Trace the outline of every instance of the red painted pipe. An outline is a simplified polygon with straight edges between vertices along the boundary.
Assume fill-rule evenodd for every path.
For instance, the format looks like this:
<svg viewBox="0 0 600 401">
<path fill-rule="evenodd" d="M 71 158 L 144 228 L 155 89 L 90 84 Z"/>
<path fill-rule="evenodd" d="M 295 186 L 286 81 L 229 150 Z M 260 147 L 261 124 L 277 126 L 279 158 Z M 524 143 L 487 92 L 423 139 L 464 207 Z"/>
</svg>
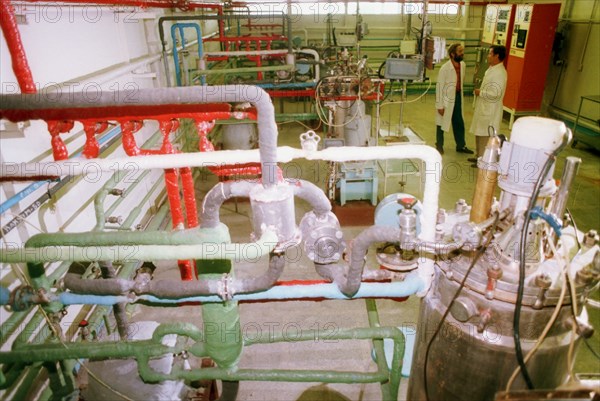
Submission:
<svg viewBox="0 0 600 401">
<path fill-rule="evenodd" d="M 56 161 L 63 160 L 67 159 L 69 157 L 67 149 L 63 141 L 60 137 L 60 134 L 69 132 L 74 126 L 74 121 L 70 120 L 66 120 L 62 121 L 47 121 L 48 130 L 51 136 L 51 142 L 54 160 Z"/>
<path fill-rule="evenodd" d="M 122 140 L 123 147 L 125 151 L 128 156 L 136 156 L 141 154 L 141 151 L 137 145 L 135 141 L 134 133 L 138 131 L 142 128 L 143 124 L 141 121 L 135 120 L 121 122 Z"/>
<path fill-rule="evenodd" d="M 251 108 L 242 112 L 232 112 L 229 105 L 213 104 L 208 104 L 204 112 L 194 112 L 193 108 L 198 109 L 198 105 L 183 105 L 160 105 L 154 106 L 150 105 L 142 106 L 78 107 L 66 109 L 53 108 L 43 109 L 30 109 L 26 108 L 16 109 L 0 109 L 0 117 L 16 122 L 39 119 L 47 121 L 74 120 L 78 121 L 89 120 L 108 121 L 112 120 L 129 121 L 150 119 L 154 120 L 169 119 L 174 117 L 206 120 L 237 119 L 248 118 L 256 120 L 256 109 Z"/>
<path fill-rule="evenodd" d="M 165 169 L 165 183 L 171 212 L 172 220 L 172 225 L 173 229 L 182 229 L 184 226 L 184 220 L 181 205 L 181 200 L 179 194 L 178 175 L 178 171 L 175 169 Z"/>
<path fill-rule="evenodd" d="M 84 121 L 83 123 L 84 129 L 86 136 L 86 140 L 82 154 L 88 159 L 93 158 L 97 158 L 99 154 L 100 147 L 96 138 L 96 135 L 101 133 L 105 131 L 108 126 L 108 122 Z"/>
<path fill-rule="evenodd" d="M 36 93 L 36 88 L 23 45 L 14 14 L 14 11 L 10 0 L 0 0 L 0 26 L 4 35 L 11 57 L 13 70 L 20 87 L 21 93 Z"/>
<path fill-rule="evenodd" d="M 173 228 L 178 229 L 185 226 L 185 223 L 181 206 L 181 199 L 179 191 L 179 183 L 178 176 L 181 175 L 182 180 L 184 201 L 186 208 L 186 214 L 188 222 L 187 229 L 199 226 L 193 178 L 191 173 L 191 169 L 188 167 L 177 170 L 175 169 L 169 169 L 165 170 L 165 182 L 171 210 Z M 159 127 L 163 135 L 163 143 L 159 154 L 171 154 L 176 153 L 169 138 L 171 133 L 175 131 L 179 128 L 179 120 L 174 118 L 170 119 L 164 119 L 159 121 Z M 194 279 L 196 270 L 195 265 L 191 260 L 178 260 L 178 265 L 182 281 L 190 281 Z"/>
<path fill-rule="evenodd" d="M 197 205 L 196 203 L 194 183 L 191 168 L 186 167 L 179 170 L 181 177 L 182 182 L 184 203 L 186 208 L 187 226 L 189 228 L 193 228 L 199 225 Z"/>
</svg>

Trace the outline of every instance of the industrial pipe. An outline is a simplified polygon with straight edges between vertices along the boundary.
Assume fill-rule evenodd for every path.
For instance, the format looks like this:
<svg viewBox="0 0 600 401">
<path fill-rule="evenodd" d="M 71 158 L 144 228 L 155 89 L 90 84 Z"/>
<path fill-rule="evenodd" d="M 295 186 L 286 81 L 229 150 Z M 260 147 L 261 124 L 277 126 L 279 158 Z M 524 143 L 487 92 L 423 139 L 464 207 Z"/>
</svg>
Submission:
<svg viewBox="0 0 600 401">
<path fill-rule="evenodd" d="M 438 207 L 439 185 L 441 178 L 441 156 L 432 147 L 424 145 L 408 145 L 400 147 L 345 147 L 341 149 L 333 147 L 318 151 L 308 151 L 294 148 L 282 147 L 272 151 L 273 157 L 276 150 L 278 155 L 275 159 L 281 162 L 288 162 L 296 158 L 304 158 L 310 160 L 324 160 L 340 162 L 350 161 L 398 159 L 422 159 L 425 163 L 425 180 L 423 206 L 423 211 L 420 216 L 422 230 L 418 240 L 425 242 L 435 242 L 435 226 Z M 88 163 L 93 163 L 96 170 L 109 171 L 132 168 L 126 162 L 138 169 L 206 166 L 207 165 L 256 162 L 259 158 L 259 152 L 255 150 L 238 150 L 204 153 L 187 153 L 175 155 L 146 156 L 142 158 L 136 157 L 120 160 L 123 162 L 117 164 L 118 158 L 110 159 L 100 159 L 84 161 L 76 166 L 66 165 L 62 162 L 37 163 L 30 165 L 25 163 L 17 164 L 2 163 L 2 175 L 9 173 L 27 175 L 33 168 L 56 168 L 57 172 L 67 172 L 71 174 L 83 174 Z M 427 284 L 426 289 L 428 289 L 434 273 L 432 260 L 427 259 L 418 270 Z M 194 89 L 198 88 L 171 88 L 176 91 Z"/>
<path fill-rule="evenodd" d="M 333 335 L 315 330 L 304 330 L 300 336 L 295 337 L 293 341 L 350 340 L 382 340 L 388 337 L 394 341 L 392 368 L 388 369 L 382 347 L 376 347 L 377 371 L 373 372 L 306 370 L 271 370 L 249 369 L 208 368 L 189 370 L 178 369 L 168 373 L 160 373 L 150 367 L 149 362 L 151 358 L 157 358 L 166 354 L 176 354 L 185 350 L 198 357 L 211 356 L 201 340 L 205 334 L 190 324 L 179 323 L 159 326 L 155 331 L 151 340 L 142 340 L 126 342 L 102 342 L 70 343 L 65 349 L 64 344 L 37 344 L 24 346 L 16 350 L 0 353 L 1 359 L 7 363 L 21 362 L 30 364 L 41 361 L 53 361 L 71 359 L 135 358 L 138 362 L 138 369 L 143 380 L 147 382 L 157 382 L 167 380 L 184 380 L 217 379 L 231 381 L 251 380 L 258 381 L 324 382 L 361 383 L 378 382 L 383 383 L 382 390 L 387 390 L 385 383 L 389 382 L 396 387 L 399 382 L 401 361 L 405 342 L 403 333 L 397 327 L 378 327 L 347 329 L 341 329 Z M 162 338 L 169 333 L 187 337 L 196 342 L 188 349 L 178 344 L 172 347 L 161 345 Z M 271 336 L 263 336 L 254 340 L 246 340 L 245 345 L 290 341 L 285 335 L 275 333 Z M 383 391 L 383 399 L 388 401 L 396 398 L 389 395 L 396 394 L 398 388 Z"/>
<path fill-rule="evenodd" d="M 77 234 L 90 243 L 86 246 L 65 246 L 53 245 L 37 247 L 11 248 L 6 246 L 0 256 L 0 262 L 7 263 L 16 263 L 20 262 L 37 263 L 60 261 L 122 261 L 145 260 L 149 261 L 187 259 L 226 259 L 236 261 L 241 261 L 259 258 L 273 250 L 277 243 L 277 234 L 265 229 L 259 240 L 253 243 L 224 243 L 229 239 L 223 237 L 222 230 L 207 229 L 202 231 L 207 235 L 205 242 L 192 245 L 157 245 L 135 245 L 137 240 L 133 242 L 124 242 L 129 245 L 94 245 L 94 238 L 102 233 L 93 233 L 89 236 Z M 111 236 L 138 234 L 142 233 L 106 232 Z"/>
<path fill-rule="evenodd" d="M 214 186 L 204 197 L 202 209 L 201 226 L 208 228 L 215 227 L 220 223 L 219 214 L 220 207 L 224 202 L 232 197 L 249 197 L 249 193 L 255 186 L 260 185 L 255 181 L 240 180 L 238 181 L 231 181 L 221 182 Z M 331 210 L 331 205 L 329 201 L 323 193 L 316 185 L 304 180 L 286 180 L 287 184 L 293 188 L 294 195 L 310 203 L 318 217 L 322 217 Z"/>
<path fill-rule="evenodd" d="M 173 43 L 173 55 L 176 75 L 177 85 L 182 86 L 181 76 L 181 72 L 179 64 L 178 50 L 175 44 L 176 36 L 175 32 L 178 28 L 181 39 L 181 44 L 183 49 L 185 49 L 186 43 L 185 45 L 184 33 L 183 29 L 187 27 L 195 29 L 197 35 L 198 47 L 198 56 L 201 61 L 204 55 L 203 52 L 202 34 L 200 24 L 186 23 L 176 23 L 171 26 L 171 35 Z M 203 85 L 206 84 L 206 80 L 204 76 L 201 79 Z M 164 48 L 164 42 L 163 44 L 163 50 Z"/>
<path fill-rule="evenodd" d="M 13 70 L 19 84 L 22 93 L 27 93 L 32 94 L 36 93 L 36 88 L 30 68 L 28 64 L 27 58 L 15 17 L 13 7 L 10 0 L 4 0 L 0 2 L 0 26 L 4 35 L 5 40 L 11 56 Z"/>
<path fill-rule="evenodd" d="M 275 185 L 277 181 L 276 156 L 277 148 L 277 126 L 275 122 L 275 114 L 273 105 L 269 96 L 263 89 L 254 86 L 238 85 L 228 85 L 224 86 L 196 87 L 153 89 L 142 89 L 136 92 L 136 104 L 128 107 L 135 110 L 141 106 L 172 105 L 186 103 L 199 106 L 197 111 L 202 113 L 201 103 L 232 103 L 249 102 L 257 108 L 257 120 L 259 136 L 259 148 L 263 185 L 267 187 Z M 78 118 L 86 118 L 86 108 L 92 116 L 101 109 L 117 108 L 128 109 L 113 99 L 122 99 L 113 92 L 101 92 L 91 108 L 85 98 L 85 94 L 77 93 L 50 101 L 46 98 L 33 95 L 4 95 L 0 97 L 3 106 L 0 112 L 0 118 L 6 118 L 14 122 L 32 119 L 48 119 L 61 113 L 60 109 L 77 110 Z M 19 174 L 12 174 L 4 168 L 8 165 L 15 166 L 19 164 L 5 163 L 2 167 L 2 176 L 23 176 Z M 218 152 L 218 163 L 222 163 L 223 152 Z M 177 167 L 191 167 L 188 163 Z M 75 171 L 78 166 L 72 166 Z"/>
<path fill-rule="evenodd" d="M 249 56 L 264 55 L 285 55 L 289 53 L 285 50 L 259 50 L 251 49 L 253 50 L 237 51 L 216 51 L 206 52 L 203 54 L 207 57 L 220 56 L 246 56 L 251 55 Z"/>
<path fill-rule="evenodd" d="M 294 65 L 285 64 L 283 65 L 279 65 L 250 67 L 230 68 L 223 70 L 212 69 L 198 70 L 195 72 L 199 75 L 227 75 L 244 73 L 257 72 L 280 71 L 294 71 L 295 67 Z"/>
<path fill-rule="evenodd" d="M 159 36 L 164 39 L 163 21 L 169 21 L 192 20 L 198 19 L 199 20 L 214 20 L 221 21 L 233 19 L 242 19 L 246 18 L 259 19 L 270 19 L 274 18 L 274 14 L 230 14 L 226 15 L 206 15 L 189 17 L 191 16 L 166 16 L 159 18 Z M 287 14 L 282 13 L 276 17 L 281 16 L 282 20 L 285 20 L 286 31 L 285 35 L 287 39 L 288 47 L 288 53 L 292 54 L 293 50 L 291 39 L 291 16 Z M 221 37 L 219 41 L 227 41 L 227 37 Z M 161 30 L 163 30 L 162 35 Z"/>
<path fill-rule="evenodd" d="M 235 279 L 228 275 L 224 275 L 217 279 L 203 279 L 198 281 L 160 280 L 147 282 L 130 280 L 119 278 L 91 279 L 82 279 L 80 274 L 72 273 L 65 274 L 64 283 L 65 287 L 71 291 L 77 293 L 93 295 L 122 295 L 132 292 L 137 295 L 146 294 L 160 298 L 173 298 L 192 297 L 206 295 L 217 295 L 223 299 L 229 300 L 236 294 L 240 294 L 264 291 L 273 286 L 280 276 L 285 265 L 285 257 L 280 254 L 271 254 L 267 271 L 262 275 L 257 277 L 241 279 Z"/>
<path fill-rule="evenodd" d="M 212 228 L 217 227 L 220 223 L 219 213 L 221 206 L 224 202 L 232 197 L 248 197 L 252 188 L 259 184 L 255 181 L 240 180 L 238 181 L 231 181 L 221 182 L 217 184 L 205 195 L 202 206 L 201 219 L 201 228 Z"/>
<path fill-rule="evenodd" d="M 350 260 L 347 271 L 340 265 L 337 265 L 338 272 L 335 272 L 336 267 L 327 267 L 327 265 L 319 265 L 315 263 L 318 271 L 326 274 L 326 278 L 331 278 L 339 281 L 334 281 L 336 285 L 340 288 L 340 291 L 349 297 L 353 297 L 361 286 L 363 269 L 365 265 L 365 257 L 370 245 L 377 242 L 397 242 L 400 237 L 400 229 L 395 227 L 371 226 L 360 233 L 352 242 Z"/>
<path fill-rule="evenodd" d="M 315 73 L 314 82 L 318 82 L 320 79 L 320 56 L 318 52 L 316 50 L 308 48 L 305 48 L 298 50 L 294 52 L 307 54 L 312 55 L 315 61 Z"/>
<path fill-rule="evenodd" d="M 122 302 L 114 305 L 113 310 L 115 318 L 117 325 L 117 329 L 121 340 L 127 340 L 128 336 L 128 319 L 126 311 L 126 302 Z M 104 280 L 116 279 L 116 272 L 112 262 L 108 261 L 99 261 L 99 267 L 100 267 L 102 276 Z"/>
<path fill-rule="evenodd" d="M 39 198 L 28 207 L 23 209 L 19 215 L 2 227 L 1 236 L 5 235 L 15 227 L 17 223 L 31 214 L 54 193 L 71 181 L 71 176 L 67 176 L 54 185 L 48 192 L 51 194 L 46 193 Z M 37 190 L 48 183 L 48 181 L 38 181 L 29 185 L 24 189 L 8 199 L 0 205 L 0 216 L 4 213 Z M 108 148 L 118 140 L 118 135 L 120 132 L 120 128 L 116 127 L 105 134 L 99 141 L 101 145 L 101 152 Z M 73 157 L 78 157 L 81 153 L 75 153 Z"/>
<path fill-rule="evenodd" d="M 240 294 L 234 294 L 231 300 L 241 302 L 303 300 L 321 300 L 325 299 L 336 300 L 348 300 L 348 296 L 342 293 L 337 285 L 332 283 L 316 283 L 312 282 L 308 285 L 298 284 L 294 282 L 288 283 L 283 282 L 261 292 Z M 417 294 L 427 289 L 428 283 L 416 272 L 410 272 L 403 281 L 395 282 L 364 282 L 352 299 L 365 298 L 399 298 Z M 102 305 L 111 305 L 125 298 L 129 302 L 145 301 L 158 304 L 203 303 L 222 303 L 223 299 L 216 295 L 199 296 L 191 297 L 161 298 L 147 294 L 132 298 L 109 296 L 97 296 L 97 300 L 103 300 Z M 86 294 L 66 293 L 60 294 L 60 301 L 65 305 L 87 303 L 81 298 L 85 298 Z"/>
<path fill-rule="evenodd" d="M 318 218 L 323 218 L 327 213 L 331 211 L 331 203 L 322 190 L 314 184 L 308 181 L 299 179 L 287 179 L 288 184 L 293 188 L 294 195 L 304 200 L 310 204 Z"/>
</svg>

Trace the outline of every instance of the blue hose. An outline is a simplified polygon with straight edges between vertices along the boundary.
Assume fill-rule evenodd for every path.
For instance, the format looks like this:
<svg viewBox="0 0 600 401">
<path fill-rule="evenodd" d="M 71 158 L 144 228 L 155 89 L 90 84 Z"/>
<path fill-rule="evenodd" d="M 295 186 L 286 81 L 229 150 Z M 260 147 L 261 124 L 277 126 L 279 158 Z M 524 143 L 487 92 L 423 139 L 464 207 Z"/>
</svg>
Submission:
<svg viewBox="0 0 600 401">
<path fill-rule="evenodd" d="M 5 201 L 0 206 L 0 216 L 6 212 L 12 207 L 27 197 L 38 189 L 50 181 L 48 180 L 44 180 L 42 181 L 38 181 L 31 184 L 24 189 Z M 105 143 L 121 132 L 120 126 L 116 126 L 109 131 L 98 140 L 99 144 L 101 145 Z M 82 152 L 78 152 L 73 155 L 73 157 L 80 156 Z"/>
</svg>

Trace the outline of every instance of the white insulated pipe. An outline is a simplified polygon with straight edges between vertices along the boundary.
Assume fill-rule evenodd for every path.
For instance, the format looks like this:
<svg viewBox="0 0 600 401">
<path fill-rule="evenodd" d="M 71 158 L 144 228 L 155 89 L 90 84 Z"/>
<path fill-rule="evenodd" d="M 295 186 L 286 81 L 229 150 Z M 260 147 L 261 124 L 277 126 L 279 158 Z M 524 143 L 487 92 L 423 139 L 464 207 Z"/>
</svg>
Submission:
<svg viewBox="0 0 600 401">
<path fill-rule="evenodd" d="M 0 171 L 2 177 L 30 177 L 42 175 L 53 175 L 60 176 L 97 174 L 102 171 L 161 169 L 188 167 L 212 167 L 226 164 L 251 163 L 260 161 L 259 150 L 234 150 L 230 151 L 206 152 L 140 156 L 105 159 L 87 159 L 32 163 L 2 163 Z M 425 145 L 408 145 L 385 147 L 330 147 L 318 152 L 288 147 L 277 147 L 277 162 L 284 163 L 301 158 L 309 160 L 320 160 L 340 162 L 355 161 L 405 159 L 418 159 L 424 163 L 425 187 L 424 185 L 423 208 L 420 218 L 421 227 L 420 240 L 426 242 L 434 242 L 442 168 L 442 160 L 440 154 L 432 147 Z M 422 296 L 426 293 L 433 277 L 433 260 L 428 259 L 417 269 L 427 284 L 422 292 L 416 295 Z"/>
</svg>

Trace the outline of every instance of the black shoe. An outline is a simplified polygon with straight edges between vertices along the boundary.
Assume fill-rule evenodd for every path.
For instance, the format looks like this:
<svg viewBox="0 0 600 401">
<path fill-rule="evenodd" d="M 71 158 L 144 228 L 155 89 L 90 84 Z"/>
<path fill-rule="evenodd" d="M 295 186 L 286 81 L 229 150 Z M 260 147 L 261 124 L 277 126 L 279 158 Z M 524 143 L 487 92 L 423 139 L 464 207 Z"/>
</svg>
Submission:
<svg viewBox="0 0 600 401">
<path fill-rule="evenodd" d="M 459 153 L 472 154 L 474 154 L 474 151 L 471 150 L 466 147 L 461 148 L 463 149 L 459 149 L 455 150 Z"/>
<path fill-rule="evenodd" d="M 478 167 L 477 163 L 473 163 L 469 166 L 473 168 L 478 168 Z"/>
<path fill-rule="evenodd" d="M 436 145 L 436 148 L 441 155 L 443 155 L 444 154 L 444 150 L 442 146 Z"/>
<path fill-rule="evenodd" d="M 476 158 L 467 158 L 467 161 L 474 163 L 477 163 L 478 159 Z"/>
</svg>

